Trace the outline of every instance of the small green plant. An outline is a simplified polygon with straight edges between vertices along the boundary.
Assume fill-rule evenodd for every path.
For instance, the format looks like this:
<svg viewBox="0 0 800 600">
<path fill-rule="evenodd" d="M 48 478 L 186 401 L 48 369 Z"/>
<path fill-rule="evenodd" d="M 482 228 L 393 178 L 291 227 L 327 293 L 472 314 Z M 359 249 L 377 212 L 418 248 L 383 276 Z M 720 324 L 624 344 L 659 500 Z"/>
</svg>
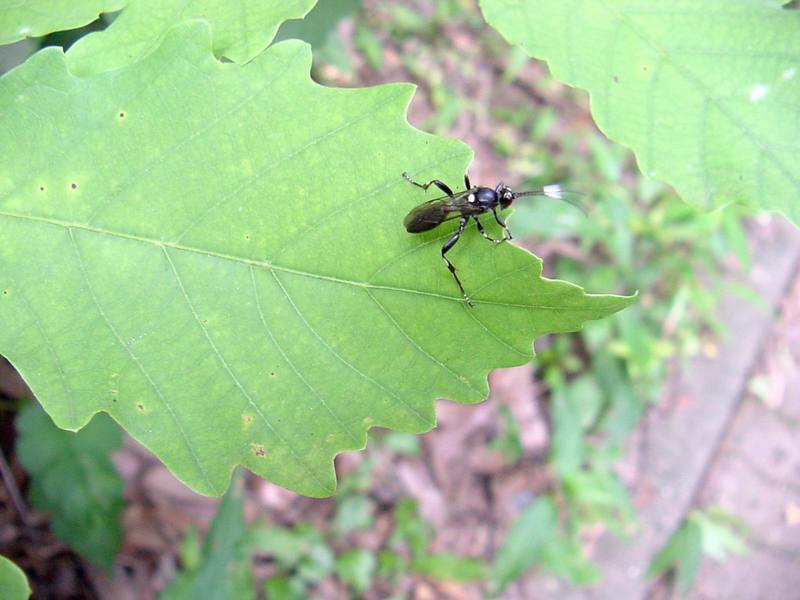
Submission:
<svg viewBox="0 0 800 600">
<path fill-rule="evenodd" d="M 273 571 L 262 585 L 267 598 L 288 599 L 307 598 L 322 580 L 334 578 L 347 588 L 354 597 L 360 597 L 379 580 L 396 583 L 399 579 L 416 575 L 439 581 L 481 581 L 488 575 L 484 561 L 447 553 L 430 553 L 429 548 L 433 531 L 418 513 L 416 502 L 411 499 L 400 500 L 393 508 L 391 515 L 394 524 L 385 545 L 376 551 L 353 547 L 347 535 L 371 527 L 375 507 L 368 495 L 373 464 L 369 451 L 366 458 L 354 472 L 342 479 L 340 492 L 336 499 L 336 511 L 328 530 L 319 530 L 307 522 L 300 521 L 291 526 L 268 523 L 245 524 L 241 484 L 235 484 L 222 500 L 206 540 L 202 544 L 196 530 L 187 533 L 181 546 L 182 571 L 161 595 L 160 600 L 175 600 L 195 598 L 216 578 L 227 581 L 228 587 L 219 591 L 218 598 L 253 598 L 253 577 L 250 563 L 253 555 L 270 562 Z"/>
<path fill-rule="evenodd" d="M 684 595 L 690 590 L 694 583 L 699 565 L 704 555 L 716 560 L 722 560 L 730 555 L 744 555 L 747 550 L 745 542 L 746 528 L 739 519 L 717 508 L 711 508 L 704 510 L 696 510 L 690 513 L 682 525 L 673 535 L 666 544 L 653 558 L 648 571 L 649 576 L 658 576 L 670 572 L 674 573 L 676 586 L 679 594 Z"/>
<path fill-rule="evenodd" d="M 579 529 L 571 522 L 564 523 L 560 518 L 556 499 L 552 496 L 542 496 L 525 509 L 512 523 L 492 566 L 489 588 L 490 593 L 494 596 L 501 594 L 509 584 L 521 576 L 531 567 L 536 564 L 558 576 L 579 583 L 586 584 L 596 580 L 600 575 L 598 569 L 583 557 L 579 541 Z"/>
<path fill-rule="evenodd" d="M 105 415 L 96 415 L 91 423 L 78 432 L 73 433 L 57 428 L 44 410 L 35 403 L 28 403 L 19 412 L 16 423 L 18 435 L 16 454 L 31 478 L 30 494 L 33 505 L 37 510 L 49 513 L 51 528 L 56 535 L 93 563 L 110 572 L 122 539 L 123 482 L 111 460 L 111 454 L 122 446 L 122 434 L 118 426 Z"/>
<path fill-rule="evenodd" d="M 201 597 L 213 600 L 241 599 L 256 598 L 250 561 L 253 544 L 252 535 L 244 519 L 243 489 L 238 477 L 233 483 L 221 502 L 205 542 L 201 544 L 196 530 L 190 530 L 181 544 L 181 557 L 183 569 L 159 596 L 159 600 L 188 600 Z"/>
<path fill-rule="evenodd" d="M 490 445 L 491 449 L 501 451 L 509 462 L 513 464 L 520 460 L 523 454 L 523 448 L 520 436 L 519 425 L 513 414 L 505 404 L 498 409 L 503 420 L 504 426 L 502 433 L 493 439 Z"/>
</svg>

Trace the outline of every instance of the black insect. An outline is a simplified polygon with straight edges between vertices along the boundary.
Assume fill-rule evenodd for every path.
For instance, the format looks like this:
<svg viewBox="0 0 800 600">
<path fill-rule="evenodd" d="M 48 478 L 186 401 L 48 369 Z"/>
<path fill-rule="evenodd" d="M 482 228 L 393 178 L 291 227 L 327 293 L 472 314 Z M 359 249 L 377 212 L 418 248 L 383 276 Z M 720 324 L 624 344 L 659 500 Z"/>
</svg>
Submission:
<svg viewBox="0 0 800 600">
<path fill-rule="evenodd" d="M 459 240 L 470 218 L 474 219 L 478 230 L 484 238 L 496 244 L 511 240 L 512 236 L 506 224 L 497 211 L 507 208 L 515 199 L 528 196 L 543 196 L 563 200 L 582 208 L 575 201 L 565 196 L 563 191 L 559 185 L 550 185 L 534 190 L 516 193 L 501 182 L 494 188 L 471 186 L 468 175 L 464 175 L 465 191 L 455 192 L 442 181 L 435 179 L 423 184 L 413 181 L 405 171 L 402 176 L 410 183 L 425 190 L 434 185 L 447 194 L 418 205 L 409 212 L 404 220 L 404 226 L 409 233 L 420 233 L 430 230 L 451 219 L 460 219 L 458 230 L 442 245 L 441 254 L 447 267 L 452 274 L 465 300 L 470 307 L 474 307 L 456 272 L 456 268 L 445 255 Z M 503 228 L 503 239 L 494 239 L 487 234 L 479 218 L 482 214 L 491 212 L 496 222 Z"/>
</svg>

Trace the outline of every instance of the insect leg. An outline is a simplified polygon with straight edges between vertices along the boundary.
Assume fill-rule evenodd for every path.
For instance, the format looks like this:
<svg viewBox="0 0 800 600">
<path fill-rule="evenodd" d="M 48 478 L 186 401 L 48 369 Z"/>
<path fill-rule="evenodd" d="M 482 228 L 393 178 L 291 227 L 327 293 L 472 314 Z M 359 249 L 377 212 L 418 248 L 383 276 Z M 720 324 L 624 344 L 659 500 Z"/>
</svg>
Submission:
<svg viewBox="0 0 800 600">
<path fill-rule="evenodd" d="M 441 181 L 437 179 L 432 180 L 427 183 L 423 184 L 413 181 L 407 173 L 403 171 L 402 175 L 408 182 L 426 191 L 431 185 L 435 185 L 446 194 L 451 197 L 453 196 L 453 192 L 451 188 Z"/>
<path fill-rule="evenodd" d="M 454 278 L 465 300 L 470 307 L 474 307 L 474 305 L 465 291 L 461 282 L 456 273 L 456 269 L 452 263 L 448 259 L 445 255 L 456 243 L 462 234 L 468 221 L 468 217 L 462 217 L 460 221 L 458 230 L 452 235 L 442 247 L 441 252 L 442 257 L 447 267 L 450 271 Z"/>
<path fill-rule="evenodd" d="M 468 174 L 465 173 L 464 177 L 465 187 L 466 190 L 470 190 L 472 186 L 471 187 L 470 180 Z"/>
<path fill-rule="evenodd" d="M 509 240 L 513 239 L 511 234 L 506 224 L 502 218 L 497 214 L 496 209 L 492 208 L 492 212 L 497 223 L 503 228 L 504 240 Z"/>
<path fill-rule="evenodd" d="M 496 244 L 502 243 L 506 238 L 499 240 L 493 238 L 488 235 L 485 230 L 482 224 L 477 216 L 473 216 L 475 221 L 478 229 L 482 236 L 486 239 Z"/>
</svg>

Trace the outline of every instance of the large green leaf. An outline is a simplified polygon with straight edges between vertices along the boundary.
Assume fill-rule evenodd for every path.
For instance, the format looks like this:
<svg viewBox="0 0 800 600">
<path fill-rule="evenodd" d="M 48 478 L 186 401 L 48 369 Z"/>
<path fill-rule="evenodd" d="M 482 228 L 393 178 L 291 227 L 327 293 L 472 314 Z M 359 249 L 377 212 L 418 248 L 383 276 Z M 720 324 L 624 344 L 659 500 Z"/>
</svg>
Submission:
<svg viewBox="0 0 800 600">
<path fill-rule="evenodd" d="M 97 415 L 88 426 L 77 433 L 68 432 L 54 426 L 53 422 L 38 405 L 30 404 L 21 411 L 16 422 L 18 433 L 17 451 L 20 461 L 31 476 L 31 498 L 36 509 L 50 512 L 51 526 L 54 533 L 91 561 L 107 569 L 112 565 L 122 538 L 121 512 L 124 505 L 123 484 L 109 456 L 121 447 L 122 437 L 119 427 L 105 415 Z"/>
<path fill-rule="evenodd" d="M 531 55 L 547 61 L 555 77 L 569 84 L 589 90 L 593 117 L 607 136 L 633 148 L 643 173 L 672 184 L 685 200 L 706 208 L 734 202 L 780 211 L 800 224 L 800 135 L 800 12 L 780 9 L 780 2 L 760 0 L 676 0 L 669 2 L 658 0 L 480 0 L 486 20 L 512 43 L 521 45 Z"/>
<path fill-rule="evenodd" d="M 89 34 L 72 46 L 67 55 L 72 74 L 94 73 L 120 67 L 138 60 L 158 47 L 167 31 L 178 22 L 193 18 L 207 20 L 211 26 L 215 56 L 223 56 L 235 62 L 244 63 L 255 57 L 269 45 L 281 23 L 288 19 L 301 18 L 311 10 L 317 0 L 240 0 L 233 2 L 222 0 L 135 0 L 106 31 Z"/>
<path fill-rule="evenodd" d="M 435 397 L 475 403 L 487 397 L 487 371 L 530 361 L 532 339 L 549 332 L 569 331 L 628 306 L 632 298 L 588 295 L 572 284 L 540 278 L 541 261 L 509 243 L 495 248 L 470 228 L 451 254 L 477 307 L 467 308 L 438 254 L 453 224 L 423 235 L 406 234 L 402 216 L 426 195 L 400 178 L 404 168 L 421 178 L 434 175 L 457 183 L 472 156 L 465 144 L 420 133 L 407 123 L 404 112 L 414 88 L 404 83 L 357 90 L 323 88 L 310 81 L 310 48 L 297 40 L 279 43 L 245 66 L 214 61 L 206 24 L 194 21 L 175 28 L 157 51 L 130 67 L 78 79 L 69 73 L 59 50 L 44 50 L 0 81 L 0 184 L 0 351 L 12 361 L 59 427 L 79 429 L 98 411 L 107 411 L 190 487 L 207 494 L 222 494 L 236 463 L 306 495 L 326 495 L 336 489 L 331 457 L 340 451 L 364 447 L 367 429 L 375 425 L 420 433 L 433 427 Z"/>
<path fill-rule="evenodd" d="M 0 45 L 14 42 L 27 37 L 43 36 L 53 32 L 77 28 L 96 20 L 101 13 L 117 11 L 126 5 L 129 0 L 3 0 L 0 4 Z"/>
</svg>

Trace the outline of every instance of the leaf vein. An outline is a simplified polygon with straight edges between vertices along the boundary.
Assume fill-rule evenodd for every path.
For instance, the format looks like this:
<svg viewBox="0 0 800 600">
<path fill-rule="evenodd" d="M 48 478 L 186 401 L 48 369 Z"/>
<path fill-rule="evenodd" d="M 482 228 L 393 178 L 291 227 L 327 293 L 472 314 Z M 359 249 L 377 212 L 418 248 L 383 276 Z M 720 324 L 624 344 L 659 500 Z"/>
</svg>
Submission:
<svg viewBox="0 0 800 600">
<path fill-rule="evenodd" d="M 326 401 L 299 370 L 280 345 L 266 322 L 266 319 L 262 307 L 255 277 L 255 272 L 254 267 L 250 265 L 249 270 L 253 287 L 253 292 L 259 317 L 264 329 L 275 347 L 281 355 L 286 363 L 300 380 L 312 393 L 315 396 L 344 431 L 348 433 L 357 448 L 362 445 L 356 433 L 346 426 L 339 416 L 336 415 Z"/>
<path fill-rule="evenodd" d="M 94 234 L 125 239 L 153 246 L 160 249 L 173 249 L 211 258 L 244 265 L 252 265 L 259 268 L 298 275 L 341 284 L 364 288 L 390 291 L 437 298 L 460 303 L 464 301 L 461 296 L 449 295 L 403 287 L 373 284 L 367 281 L 352 280 L 288 267 L 275 264 L 269 260 L 258 260 L 190 246 L 186 246 L 133 234 L 93 227 L 88 227 L 81 223 L 63 221 L 44 216 L 15 213 L 8 211 L 0 211 L 0 217 L 4 217 L 64 228 L 89 232 Z M 569 307 L 484 300 L 475 300 L 477 304 L 510 308 L 537 309 L 560 311 L 569 311 Z"/>
<path fill-rule="evenodd" d="M 195 321 L 201 330 L 206 340 L 227 374 L 248 403 L 256 412 L 267 427 L 277 437 L 279 441 L 287 447 L 293 457 L 320 486 L 323 490 L 328 487 L 322 482 L 308 463 L 300 457 L 294 448 L 277 430 L 239 380 L 211 337 L 207 329 L 203 324 L 190 299 L 180 276 L 166 248 L 162 248 L 163 252 L 179 286 L 181 292 Z"/>
<path fill-rule="evenodd" d="M 386 308 L 374 295 L 370 290 L 365 288 L 365 290 L 369 296 L 375 303 L 398 331 L 410 342 L 413 347 L 430 361 L 447 372 L 463 386 L 482 397 L 485 395 L 471 384 L 468 378 L 455 372 L 444 363 L 429 353 L 415 340 L 405 330 L 396 320 Z"/>
<path fill-rule="evenodd" d="M 121 336 L 113 325 L 99 302 L 89 278 L 87 269 L 71 227 L 67 230 L 78 261 L 80 270 L 91 299 L 104 323 L 111 332 L 119 345 L 127 354 L 145 378 L 167 411 L 177 428 L 197 467 L 210 489 L 215 493 L 220 492 L 212 482 L 205 467 L 200 460 L 198 455 L 177 414 L 160 390 L 156 383 L 145 369 L 142 363 L 130 347 L 124 343 Z"/>
<path fill-rule="evenodd" d="M 775 154 L 769 151 L 768 143 L 761 140 L 747 124 L 738 119 L 726 109 L 724 105 L 716 101 L 707 85 L 679 62 L 671 59 L 669 50 L 661 46 L 638 31 L 636 27 L 626 18 L 627 10 L 618 11 L 612 8 L 606 0 L 598 0 L 606 9 L 610 13 L 615 14 L 640 41 L 654 53 L 662 55 L 667 62 L 688 82 L 693 85 L 699 94 L 703 97 L 705 102 L 712 102 L 733 128 L 742 132 L 765 156 L 794 188 L 800 190 L 800 181 L 783 163 Z"/>
<path fill-rule="evenodd" d="M 69 411 L 71 421 L 75 422 L 75 405 L 76 395 L 72 388 L 67 377 L 62 363 L 58 354 L 55 350 L 55 346 L 43 325 L 37 313 L 28 299 L 22 287 L 18 286 L 13 276 L 10 280 L 10 282 L 25 305 L 28 311 L 32 316 L 36 326 L 45 342 L 48 352 L 52 357 L 56 366 L 65 392 L 66 392 Z"/>
<path fill-rule="evenodd" d="M 275 272 L 273 270 L 272 274 L 283 293 L 297 315 L 308 329 L 331 354 L 365 380 L 377 387 L 386 394 L 403 404 L 412 413 L 416 416 L 425 427 L 430 427 L 430 421 L 426 418 L 403 398 L 399 396 L 373 378 L 364 373 L 348 360 L 341 355 L 323 338 L 319 334 L 313 326 L 309 323 L 296 304 Z"/>
</svg>

